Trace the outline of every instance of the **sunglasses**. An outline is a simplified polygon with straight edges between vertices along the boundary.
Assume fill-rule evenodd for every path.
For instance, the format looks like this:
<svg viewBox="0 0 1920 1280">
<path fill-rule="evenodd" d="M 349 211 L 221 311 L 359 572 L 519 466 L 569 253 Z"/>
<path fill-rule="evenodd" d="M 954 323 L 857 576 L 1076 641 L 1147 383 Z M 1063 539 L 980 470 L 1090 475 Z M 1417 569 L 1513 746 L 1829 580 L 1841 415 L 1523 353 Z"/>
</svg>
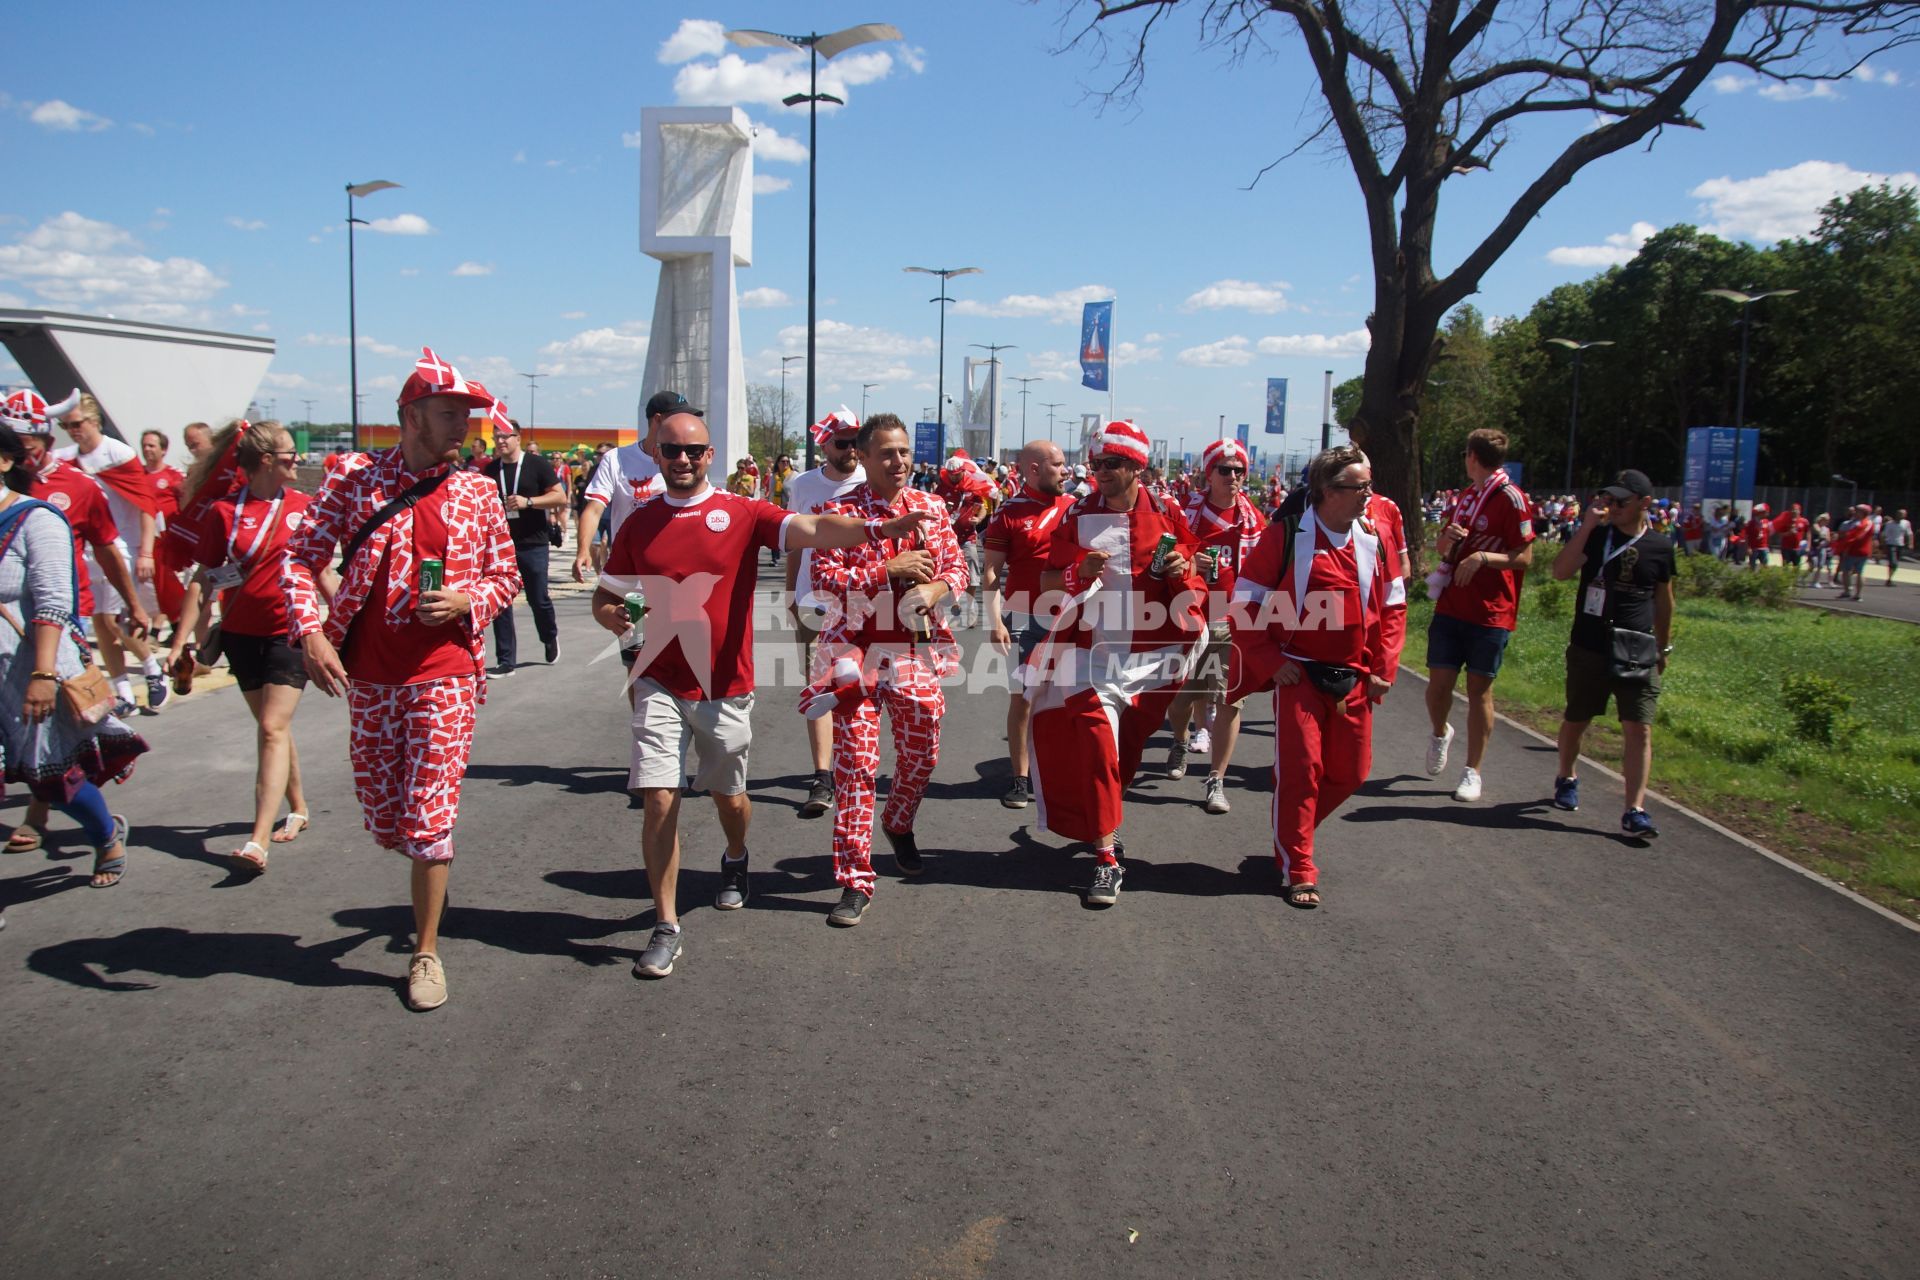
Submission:
<svg viewBox="0 0 1920 1280">
<path fill-rule="evenodd" d="M 1337 483 L 1331 484 L 1327 487 L 1335 490 L 1351 492 L 1361 492 L 1370 493 L 1374 491 L 1374 484 L 1369 481 L 1358 484 L 1343 484 Z"/>
<path fill-rule="evenodd" d="M 1216 467 L 1215 470 L 1218 474 L 1234 477 L 1244 477 L 1247 473 L 1247 468 L 1223 467 Z"/>
<path fill-rule="evenodd" d="M 656 447 L 663 458 L 669 460 L 678 460 L 683 458 L 693 461 L 698 461 L 710 452 L 711 446 L 707 444 L 689 444 L 659 443 Z"/>
<path fill-rule="evenodd" d="M 828 446 L 837 449 L 850 449 L 855 446 L 857 437 L 853 436 L 833 437 L 828 440 Z"/>
<path fill-rule="evenodd" d="M 1131 460 L 1117 457 L 1103 457 L 1092 460 L 1089 465 L 1092 470 L 1099 471 L 1112 471 L 1124 468 L 1132 468 L 1137 466 Z"/>
</svg>

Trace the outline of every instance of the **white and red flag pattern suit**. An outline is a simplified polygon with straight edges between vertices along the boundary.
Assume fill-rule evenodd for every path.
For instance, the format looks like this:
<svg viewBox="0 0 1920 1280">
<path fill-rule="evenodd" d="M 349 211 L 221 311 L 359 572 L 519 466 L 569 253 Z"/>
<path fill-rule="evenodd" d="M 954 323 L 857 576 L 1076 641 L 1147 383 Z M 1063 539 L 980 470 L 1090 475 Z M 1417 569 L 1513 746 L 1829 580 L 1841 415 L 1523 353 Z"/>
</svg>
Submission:
<svg viewBox="0 0 1920 1280">
<path fill-rule="evenodd" d="M 902 623 L 899 596 L 908 584 L 891 582 L 885 564 L 901 552 L 920 550 L 931 556 L 935 576 L 956 599 L 970 588 L 969 572 L 940 498 L 904 487 L 889 506 L 864 484 L 820 507 L 821 514 L 885 520 L 911 510 L 931 511 L 935 516 L 906 539 L 887 538 L 851 548 L 814 550 L 810 570 L 813 593 L 828 606 L 828 621 L 815 648 L 815 677 L 826 677 L 838 659 L 851 658 L 862 666 L 861 696 L 845 698 L 833 712 L 834 825 L 833 840 L 836 882 L 871 896 L 874 888 L 871 854 L 874 797 L 879 758 L 878 718 L 883 707 L 891 723 L 896 759 L 881 825 L 896 834 L 911 831 L 927 784 L 937 764 L 945 700 L 940 681 L 959 669 L 959 649 L 940 611 L 935 612 L 930 636 L 915 638 Z"/>
<path fill-rule="evenodd" d="M 350 757 L 367 828 L 381 846 L 423 861 L 451 860 L 459 794 L 470 752 L 477 705 L 484 700 L 484 637 L 487 624 L 516 598 L 522 582 L 497 489 L 487 477 L 450 463 L 410 473 L 397 446 L 328 473 L 288 545 L 281 571 L 293 645 L 318 629 L 341 653 L 349 675 Z M 341 585 L 323 625 L 315 577 L 370 516 L 426 475 L 451 471 L 435 492 L 389 520 L 368 538 L 344 567 Z M 431 630 L 414 616 L 419 560 L 443 560 L 445 589 L 468 595 L 470 613 Z M 409 662 L 418 629 L 446 633 L 425 640 L 439 645 L 418 665 Z"/>
<path fill-rule="evenodd" d="M 1124 791 L 1136 773 L 1147 738 L 1157 729 L 1206 642 L 1205 585 L 1195 574 L 1155 576 L 1149 572 L 1156 544 L 1165 532 L 1175 535 L 1177 549 L 1191 564 L 1198 545 L 1181 511 L 1141 487 L 1132 511 L 1110 511 L 1098 490 L 1069 507 L 1055 534 L 1047 568 L 1064 571 L 1081 563 L 1091 549 L 1111 552 L 1097 583 L 1085 587 L 1061 613 L 1053 631 L 1032 656 L 1025 678 L 1032 711 L 1029 732 L 1031 768 L 1040 828 L 1071 839 L 1097 842 L 1121 828 Z"/>
<path fill-rule="evenodd" d="M 1370 770 L 1372 707 L 1368 676 L 1391 683 L 1396 675 L 1404 632 L 1404 585 L 1400 549 L 1369 514 L 1361 516 L 1344 535 L 1328 529 L 1309 506 L 1296 528 L 1290 520 L 1273 523 L 1243 567 L 1235 590 L 1234 641 L 1240 668 L 1228 698 L 1263 685 L 1280 663 L 1310 661 L 1359 672 L 1352 689 L 1341 699 L 1323 692 L 1304 674 L 1296 683 L 1274 685 L 1275 747 L 1273 818 L 1276 859 L 1285 885 L 1318 883 L 1313 857 L 1315 827 L 1356 791 Z M 1401 616 L 1396 632 L 1388 618 L 1396 608 Z"/>
</svg>

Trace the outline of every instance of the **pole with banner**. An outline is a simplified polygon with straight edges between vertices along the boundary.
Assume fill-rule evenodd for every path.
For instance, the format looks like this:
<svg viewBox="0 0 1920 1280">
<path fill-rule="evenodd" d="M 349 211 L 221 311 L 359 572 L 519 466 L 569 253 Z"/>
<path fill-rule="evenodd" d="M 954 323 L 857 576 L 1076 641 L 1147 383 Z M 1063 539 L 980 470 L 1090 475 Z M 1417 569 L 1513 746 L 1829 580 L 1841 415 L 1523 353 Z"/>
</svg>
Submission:
<svg viewBox="0 0 1920 1280">
<path fill-rule="evenodd" d="M 1083 374 L 1083 386 L 1090 389 L 1109 391 L 1109 421 L 1114 414 L 1114 396 L 1110 374 L 1112 331 L 1113 300 L 1086 303 L 1083 308 L 1082 335 L 1080 357 Z"/>
</svg>

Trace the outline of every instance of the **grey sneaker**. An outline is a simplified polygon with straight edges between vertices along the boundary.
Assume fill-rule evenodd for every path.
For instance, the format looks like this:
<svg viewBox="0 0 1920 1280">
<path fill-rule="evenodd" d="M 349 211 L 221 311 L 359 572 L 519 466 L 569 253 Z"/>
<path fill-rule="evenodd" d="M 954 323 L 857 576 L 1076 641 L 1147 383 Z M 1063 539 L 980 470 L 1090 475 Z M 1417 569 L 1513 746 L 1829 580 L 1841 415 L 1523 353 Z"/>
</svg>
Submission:
<svg viewBox="0 0 1920 1280">
<path fill-rule="evenodd" d="M 834 794 L 831 775 L 824 773 L 817 774 L 810 786 L 807 798 L 800 807 L 798 816 L 807 819 L 817 818 L 824 815 L 833 802 Z"/>
<path fill-rule="evenodd" d="M 1210 814 L 1224 814 L 1230 811 L 1231 807 L 1225 793 L 1224 778 L 1218 774 L 1209 774 L 1205 781 L 1204 810 Z"/>
<path fill-rule="evenodd" d="M 1176 780 L 1184 778 L 1186 770 L 1187 744 L 1177 740 L 1170 746 L 1166 766 L 1166 775 L 1169 779 Z"/>
<path fill-rule="evenodd" d="M 1117 902 L 1124 874 L 1123 868 L 1117 863 L 1097 865 L 1095 876 L 1087 897 L 1088 904 L 1110 906 Z"/>
<path fill-rule="evenodd" d="M 723 858 L 721 864 L 721 887 L 715 902 L 716 910 L 731 910 L 743 908 L 750 895 L 748 867 L 749 860 L 746 856 L 736 861 Z"/>
<path fill-rule="evenodd" d="M 1031 802 L 1032 796 L 1030 782 L 1026 776 L 1020 776 L 1013 779 L 1007 791 L 1001 798 L 1000 803 L 1005 807 L 1012 809 L 1025 809 Z"/>
<path fill-rule="evenodd" d="M 683 931 L 674 926 L 659 923 L 654 929 L 647 946 L 636 961 L 632 971 L 636 977 L 663 978 L 670 975 L 683 949 Z"/>
<path fill-rule="evenodd" d="M 829 925 L 848 928 L 858 926 L 872 901 L 869 896 L 851 887 L 844 889 L 840 900 L 830 911 L 827 918 Z"/>
</svg>

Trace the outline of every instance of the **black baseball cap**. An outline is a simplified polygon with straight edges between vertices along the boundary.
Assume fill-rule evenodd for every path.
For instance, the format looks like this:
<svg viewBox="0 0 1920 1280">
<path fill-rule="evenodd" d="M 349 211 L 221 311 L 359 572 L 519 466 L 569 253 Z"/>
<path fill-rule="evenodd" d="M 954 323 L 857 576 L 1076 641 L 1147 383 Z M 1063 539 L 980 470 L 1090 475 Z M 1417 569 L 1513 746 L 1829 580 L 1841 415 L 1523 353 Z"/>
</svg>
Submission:
<svg viewBox="0 0 1920 1280">
<path fill-rule="evenodd" d="M 646 417 L 650 419 L 666 414 L 680 412 L 702 416 L 702 411 L 692 407 L 682 393 L 671 391 L 656 392 L 649 400 L 646 407 Z"/>
<path fill-rule="evenodd" d="M 1653 487 L 1649 478 L 1641 471 L 1630 469 L 1620 472 L 1614 484 L 1605 487 L 1600 491 L 1619 501 L 1653 496 Z"/>
</svg>

